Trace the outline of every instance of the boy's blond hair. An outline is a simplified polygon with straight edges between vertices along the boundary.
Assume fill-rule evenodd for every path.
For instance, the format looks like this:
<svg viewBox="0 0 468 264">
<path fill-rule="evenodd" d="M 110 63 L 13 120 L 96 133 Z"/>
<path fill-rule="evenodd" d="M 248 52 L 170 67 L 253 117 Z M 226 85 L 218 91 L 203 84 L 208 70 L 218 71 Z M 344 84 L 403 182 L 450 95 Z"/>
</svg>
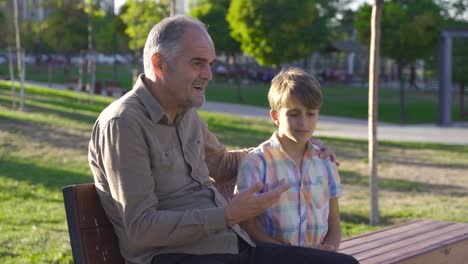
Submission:
<svg viewBox="0 0 468 264">
<path fill-rule="evenodd" d="M 268 95 L 268 101 L 272 110 L 279 111 L 281 108 L 292 96 L 301 102 L 306 107 L 312 109 L 319 109 L 322 103 L 323 98 L 320 85 L 310 74 L 299 68 L 289 68 L 282 71 L 273 79 Z"/>
</svg>

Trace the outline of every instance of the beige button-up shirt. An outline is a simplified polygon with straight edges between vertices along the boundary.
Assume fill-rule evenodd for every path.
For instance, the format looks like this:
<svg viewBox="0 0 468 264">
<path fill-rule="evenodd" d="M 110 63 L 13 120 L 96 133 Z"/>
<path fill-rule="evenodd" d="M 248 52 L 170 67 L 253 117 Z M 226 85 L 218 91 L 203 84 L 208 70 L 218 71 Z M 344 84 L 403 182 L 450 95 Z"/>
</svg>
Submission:
<svg viewBox="0 0 468 264">
<path fill-rule="evenodd" d="M 173 125 L 168 125 L 166 116 L 162 108 L 145 86 L 141 74 L 133 89 L 124 96 L 111 104 L 100 115 L 94 126 L 89 146 L 89 162 L 102 204 L 113 225 L 119 240 L 121 252 L 127 263 L 149 263 L 154 255 L 166 253 L 210 254 L 223 253 L 238 253 L 237 234 L 253 246 L 249 237 L 238 225 L 227 226 L 224 210 L 227 202 L 213 185 L 209 176 L 216 180 L 227 180 L 236 176 L 238 164 L 247 151 L 228 151 L 208 129 L 206 123 L 193 108 L 177 117 Z"/>
</svg>

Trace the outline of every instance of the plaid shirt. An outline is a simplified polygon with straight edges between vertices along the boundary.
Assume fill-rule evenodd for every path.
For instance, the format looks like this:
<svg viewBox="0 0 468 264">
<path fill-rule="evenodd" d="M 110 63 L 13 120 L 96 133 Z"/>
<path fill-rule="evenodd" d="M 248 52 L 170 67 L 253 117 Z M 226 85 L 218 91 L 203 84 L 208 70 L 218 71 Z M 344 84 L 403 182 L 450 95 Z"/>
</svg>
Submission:
<svg viewBox="0 0 468 264">
<path fill-rule="evenodd" d="M 246 156 L 240 165 L 237 183 L 238 190 L 243 190 L 261 181 L 265 186 L 260 193 L 269 191 L 277 187 L 282 179 L 293 186 L 281 196 L 280 200 L 259 217 L 264 232 L 273 238 L 288 242 L 292 245 L 308 247 L 313 247 L 320 244 L 326 235 L 328 230 L 329 199 L 342 196 L 339 174 L 336 167 L 329 159 L 319 159 L 317 150 L 320 149 L 309 141 L 307 150 L 304 155 L 302 169 L 299 169 L 283 150 L 275 132 L 270 139 L 264 142 Z"/>
</svg>

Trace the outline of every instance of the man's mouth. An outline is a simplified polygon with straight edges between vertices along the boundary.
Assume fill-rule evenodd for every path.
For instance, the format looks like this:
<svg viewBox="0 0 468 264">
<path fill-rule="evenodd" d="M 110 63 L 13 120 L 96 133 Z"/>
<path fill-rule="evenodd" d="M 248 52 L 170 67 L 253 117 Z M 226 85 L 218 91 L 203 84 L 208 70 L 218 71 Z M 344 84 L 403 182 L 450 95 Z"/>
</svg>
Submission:
<svg viewBox="0 0 468 264">
<path fill-rule="evenodd" d="M 193 85 L 193 89 L 194 88 L 199 91 L 203 91 L 206 89 L 201 85 Z"/>
</svg>

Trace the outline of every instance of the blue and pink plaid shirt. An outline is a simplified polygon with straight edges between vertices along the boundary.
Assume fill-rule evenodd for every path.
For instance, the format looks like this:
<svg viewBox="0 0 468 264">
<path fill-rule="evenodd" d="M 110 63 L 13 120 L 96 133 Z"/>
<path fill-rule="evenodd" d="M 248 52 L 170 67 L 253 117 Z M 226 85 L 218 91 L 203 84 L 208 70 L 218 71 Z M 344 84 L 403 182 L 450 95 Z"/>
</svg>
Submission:
<svg viewBox="0 0 468 264">
<path fill-rule="evenodd" d="M 240 165 L 237 182 L 237 187 L 240 192 L 258 182 L 262 182 L 264 186 L 260 193 L 268 191 L 277 187 L 282 179 L 293 186 L 281 196 L 280 200 L 259 217 L 264 232 L 273 238 L 288 242 L 292 245 L 307 247 L 313 247 L 320 244 L 326 235 L 328 230 L 329 200 L 342 195 L 339 175 L 335 164 L 328 159 L 320 159 L 317 154 L 318 147 L 309 141 L 307 150 L 304 155 L 302 168 L 298 168 L 282 148 L 275 132 L 270 139 L 264 142 L 246 156 Z"/>
</svg>

